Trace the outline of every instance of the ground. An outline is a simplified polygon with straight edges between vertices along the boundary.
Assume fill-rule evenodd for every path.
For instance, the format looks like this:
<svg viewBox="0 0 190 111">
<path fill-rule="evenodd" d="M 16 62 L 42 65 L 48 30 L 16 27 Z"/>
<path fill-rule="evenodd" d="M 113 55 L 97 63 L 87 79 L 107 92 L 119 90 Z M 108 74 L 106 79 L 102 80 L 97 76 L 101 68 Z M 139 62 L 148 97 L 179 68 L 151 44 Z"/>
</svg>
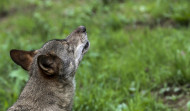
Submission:
<svg viewBox="0 0 190 111">
<path fill-rule="evenodd" d="M 27 73 L 18 66 L 12 62 L 9 56 L 9 50 L 14 49 L 31 50 L 40 48 L 46 41 L 57 38 L 57 39 L 64 38 L 73 30 L 80 25 L 85 25 L 91 45 L 89 52 L 85 56 L 76 73 L 76 92 L 73 109 L 75 111 L 164 111 L 171 111 L 176 110 L 187 111 L 190 106 L 189 84 L 190 80 L 190 30 L 189 26 L 190 22 L 190 2 L 187 0 L 132 0 L 82 0 L 78 1 L 74 0 L 65 1 L 57 0 L 45 0 L 47 1 L 31 0 L 27 1 L 21 0 L 1 0 L 0 3 L 0 76 L 0 110 L 4 111 L 15 102 L 28 78 Z"/>
</svg>

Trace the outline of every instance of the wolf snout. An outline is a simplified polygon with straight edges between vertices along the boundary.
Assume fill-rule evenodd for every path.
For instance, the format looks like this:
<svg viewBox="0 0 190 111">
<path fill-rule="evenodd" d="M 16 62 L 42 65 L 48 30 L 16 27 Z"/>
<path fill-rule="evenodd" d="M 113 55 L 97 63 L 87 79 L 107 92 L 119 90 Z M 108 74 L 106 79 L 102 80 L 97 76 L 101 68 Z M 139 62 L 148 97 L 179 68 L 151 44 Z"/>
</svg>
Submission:
<svg viewBox="0 0 190 111">
<path fill-rule="evenodd" d="M 77 28 L 77 32 L 85 33 L 86 31 L 86 27 L 84 26 L 80 26 Z"/>
</svg>

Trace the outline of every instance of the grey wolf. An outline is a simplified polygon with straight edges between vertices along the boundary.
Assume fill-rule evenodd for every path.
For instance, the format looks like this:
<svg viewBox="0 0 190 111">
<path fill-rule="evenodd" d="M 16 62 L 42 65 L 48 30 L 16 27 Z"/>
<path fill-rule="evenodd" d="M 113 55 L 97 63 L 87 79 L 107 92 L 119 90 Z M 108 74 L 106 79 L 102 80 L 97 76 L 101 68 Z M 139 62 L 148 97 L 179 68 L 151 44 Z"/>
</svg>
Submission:
<svg viewBox="0 0 190 111">
<path fill-rule="evenodd" d="M 28 71 L 29 75 L 29 79 L 19 97 L 17 101 L 7 111 L 72 111 L 73 98 L 75 90 L 75 73 L 85 53 L 88 51 L 90 44 L 87 37 L 86 29 L 84 26 L 80 26 L 70 34 L 67 38 L 63 39 L 55 39 L 47 42 L 39 49 L 31 51 L 27 51 L 19 50 L 14 49 L 10 51 L 10 55 L 13 61 L 24 69 Z"/>
</svg>

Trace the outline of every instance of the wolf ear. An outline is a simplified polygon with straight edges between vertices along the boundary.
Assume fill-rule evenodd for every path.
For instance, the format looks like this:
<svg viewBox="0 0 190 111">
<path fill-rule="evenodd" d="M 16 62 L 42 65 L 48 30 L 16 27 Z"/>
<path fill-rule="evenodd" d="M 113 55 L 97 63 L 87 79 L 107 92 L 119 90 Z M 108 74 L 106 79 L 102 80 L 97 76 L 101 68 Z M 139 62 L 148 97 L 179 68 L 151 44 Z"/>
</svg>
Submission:
<svg viewBox="0 0 190 111">
<path fill-rule="evenodd" d="M 26 51 L 13 49 L 13 50 L 10 51 L 10 55 L 12 59 L 16 64 L 20 65 L 23 69 L 28 70 L 29 70 L 31 62 L 33 61 L 33 57 L 37 54 L 37 51 Z"/>
<path fill-rule="evenodd" d="M 42 71 L 44 73 L 48 75 L 54 75 L 59 73 L 59 68 L 61 61 L 61 59 L 55 55 L 48 54 L 50 55 L 39 55 L 37 59 L 37 62 L 39 67 Z"/>
</svg>

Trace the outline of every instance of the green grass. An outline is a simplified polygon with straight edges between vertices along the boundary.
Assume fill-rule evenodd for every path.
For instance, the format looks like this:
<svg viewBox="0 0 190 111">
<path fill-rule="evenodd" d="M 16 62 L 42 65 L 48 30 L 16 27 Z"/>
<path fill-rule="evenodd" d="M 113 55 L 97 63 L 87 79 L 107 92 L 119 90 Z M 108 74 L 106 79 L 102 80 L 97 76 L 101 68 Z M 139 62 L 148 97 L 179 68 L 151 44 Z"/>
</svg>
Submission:
<svg viewBox="0 0 190 111">
<path fill-rule="evenodd" d="M 186 84 L 190 82 L 190 33 L 190 29 L 189 25 L 190 21 L 190 2 L 187 0 L 130 0 L 127 1 L 123 0 L 90 0 L 74 1 L 48 0 L 43 2 L 38 0 L 24 1 L 23 0 L 7 1 L 4 0 L 0 2 L 0 12 L 7 11 L 8 15 L 4 17 L 0 17 L 0 89 L 0 110 L 4 111 L 14 103 L 18 97 L 28 77 L 27 72 L 23 71 L 20 67 L 13 63 L 9 56 L 9 50 L 14 49 L 30 50 L 39 48 L 47 41 L 56 38 L 64 38 L 73 30 L 80 25 L 86 25 L 91 45 L 89 52 L 85 55 L 81 64 L 76 74 L 76 82 L 77 82 L 75 99 L 73 109 L 75 111 L 170 111 L 174 109 L 167 106 L 159 96 L 153 96 L 154 91 L 168 84 L 172 84 L 174 86 L 178 86 Z"/>
</svg>

